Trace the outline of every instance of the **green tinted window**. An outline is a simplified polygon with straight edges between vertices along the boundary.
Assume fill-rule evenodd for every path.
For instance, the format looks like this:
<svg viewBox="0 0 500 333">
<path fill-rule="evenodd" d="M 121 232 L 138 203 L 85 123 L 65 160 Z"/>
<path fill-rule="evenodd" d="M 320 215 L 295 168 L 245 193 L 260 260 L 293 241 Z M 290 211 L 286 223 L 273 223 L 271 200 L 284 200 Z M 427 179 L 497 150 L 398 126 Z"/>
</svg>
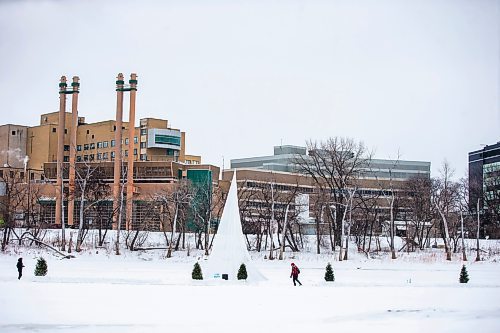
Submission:
<svg viewBox="0 0 500 333">
<path fill-rule="evenodd" d="M 158 144 L 168 144 L 173 145 L 180 146 L 180 137 L 165 135 L 155 135 L 155 143 Z"/>
</svg>

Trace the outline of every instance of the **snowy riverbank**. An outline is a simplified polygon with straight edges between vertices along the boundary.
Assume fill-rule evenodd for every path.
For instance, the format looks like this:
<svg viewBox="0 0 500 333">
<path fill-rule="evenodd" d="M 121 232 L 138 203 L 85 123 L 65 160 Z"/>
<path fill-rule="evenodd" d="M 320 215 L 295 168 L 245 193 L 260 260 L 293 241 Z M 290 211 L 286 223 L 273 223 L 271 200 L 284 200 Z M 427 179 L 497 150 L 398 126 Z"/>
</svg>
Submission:
<svg viewBox="0 0 500 333">
<path fill-rule="evenodd" d="M 190 279 L 194 261 L 203 260 L 195 250 L 189 258 L 184 252 L 177 252 L 173 258 L 165 259 L 163 251 L 134 252 L 116 256 L 103 252 L 88 251 L 68 260 L 61 260 L 42 250 L 23 249 L 0 256 L 0 301 L 3 306 L 0 315 L 0 332 L 164 332 L 176 330 L 186 332 L 264 332 L 268 331 L 289 332 L 329 331 L 354 332 L 469 332 L 480 327 L 483 333 L 500 331 L 500 265 L 494 257 L 487 261 L 466 263 L 470 278 L 469 284 L 458 284 L 458 278 L 462 263 L 457 254 L 452 262 L 446 262 L 441 251 L 404 255 L 393 261 L 384 256 L 379 259 L 367 259 L 361 255 L 353 255 L 352 260 L 337 262 L 331 254 L 319 255 L 307 253 L 288 254 L 283 261 L 266 261 L 261 254 L 252 254 L 255 264 L 268 280 L 257 284 L 231 282 L 208 286 Z M 33 273 L 37 258 L 42 253 L 47 260 L 49 272 L 46 277 L 35 277 Z M 295 288 L 289 278 L 290 264 L 293 260 L 301 269 L 300 279 L 305 286 Z M 323 278 L 327 261 L 332 261 L 336 282 L 326 283 Z M 15 265 L 19 255 L 24 258 L 25 268 L 23 278 L 18 282 Z"/>
</svg>

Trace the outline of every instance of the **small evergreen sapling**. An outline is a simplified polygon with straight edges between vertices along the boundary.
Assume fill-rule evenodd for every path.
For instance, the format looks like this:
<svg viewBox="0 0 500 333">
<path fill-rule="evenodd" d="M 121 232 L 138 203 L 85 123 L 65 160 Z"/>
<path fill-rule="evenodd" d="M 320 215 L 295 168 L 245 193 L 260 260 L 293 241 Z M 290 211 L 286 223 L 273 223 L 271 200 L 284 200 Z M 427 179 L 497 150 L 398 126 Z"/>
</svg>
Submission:
<svg viewBox="0 0 500 333">
<path fill-rule="evenodd" d="M 468 283 L 469 279 L 467 270 L 466 269 L 465 265 L 463 265 L 462 269 L 461 269 L 459 281 L 461 283 Z"/>
<path fill-rule="evenodd" d="M 248 276 L 245 264 L 242 263 L 238 271 L 237 275 L 237 279 L 240 280 L 246 280 Z"/>
<path fill-rule="evenodd" d="M 325 278 L 324 276 L 326 282 L 331 281 L 331 282 L 335 281 L 334 273 L 332 267 L 330 263 L 328 263 L 326 267 Z"/>
<path fill-rule="evenodd" d="M 195 263 L 194 266 L 192 273 L 192 279 L 197 280 L 203 280 L 202 271 L 200 266 L 199 263 Z"/>
<path fill-rule="evenodd" d="M 34 273 L 36 277 L 37 276 L 45 276 L 47 273 L 48 269 L 46 261 L 43 257 L 39 257 L 41 258 L 38 258 Z"/>
</svg>

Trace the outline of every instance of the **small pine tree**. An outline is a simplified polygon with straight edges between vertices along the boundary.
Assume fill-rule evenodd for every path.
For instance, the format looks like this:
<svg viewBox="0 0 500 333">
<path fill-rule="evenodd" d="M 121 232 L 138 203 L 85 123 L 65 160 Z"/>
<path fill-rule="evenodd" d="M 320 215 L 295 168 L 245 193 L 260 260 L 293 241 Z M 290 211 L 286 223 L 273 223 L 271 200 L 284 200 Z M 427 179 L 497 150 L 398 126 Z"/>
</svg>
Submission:
<svg viewBox="0 0 500 333">
<path fill-rule="evenodd" d="M 246 280 L 248 276 L 245 264 L 242 263 L 240 266 L 240 267 L 237 274 L 237 279 L 240 280 Z"/>
<path fill-rule="evenodd" d="M 200 266 L 199 263 L 195 263 L 194 266 L 192 273 L 192 279 L 197 280 L 203 280 L 202 271 Z"/>
<path fill-rule="evenodd" d="M 332 267 L 330 263 L 328 263 L 326 267 L 325 278 L 324 276 L 326 282 L 331 281 L 331 282 L 335 281 L 334 273 Z"/>
<path fill-rule="evenodd" d="M 48 270 L 47 264 L 46 260 L 42 257 L 41 257 L 39 258 L 38 258 L 34 273 L 36 277 L 37 276 L 44 276 L 47 274 Z"/>
<path fill-rule="evenodd" d="M 459 281 L 461 283 L 468 283 L 469 279 L 467 270 L 464 264 L 461 270 Z"/>
</svg>

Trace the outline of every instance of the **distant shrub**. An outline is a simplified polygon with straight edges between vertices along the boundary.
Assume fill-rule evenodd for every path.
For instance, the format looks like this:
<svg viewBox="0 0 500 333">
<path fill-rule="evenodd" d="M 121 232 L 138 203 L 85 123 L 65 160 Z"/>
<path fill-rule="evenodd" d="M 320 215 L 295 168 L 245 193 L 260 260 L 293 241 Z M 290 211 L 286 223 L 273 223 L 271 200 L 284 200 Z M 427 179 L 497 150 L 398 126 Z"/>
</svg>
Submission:
<svg viewBox="0 0 500 333">
<path fill-rule="evenodd" d="M 238 271 L 237 275 L 237 279 L 240 280 L 246 280 L 248 276 L 245 264 L 242 263 Z"/>
<path fill-rule="evenodd" d="M 48 270 L 47 264 L 46 260 L 42 257 L 41 257 L 39 258 L 38 258 L 34 273 L 36 277 L 37 276 L 44 276 L 47 274 Z"/>
<path fill-rule="evenodd" d="M 192 279 L 197 280 L 203 280 L 202 271 L 200 266 L 199 263 L 195 263 L 194 266 L 192 273 Z"/>
<path fill-rule="evenodd" d="M 331 281 L 331 282 L 335 281 L 334 273 L 332 267 L 330 263 L 328 263 L 326 267 L 325 277 L 325 281 Z"/>
<path fill-rule="evenodd" d="M 467 270 L 466 269 L 465 265 L 463 265 L 461 270 L 460 275 L 459 282 L 462 283 L 468 283 L 469 279 Z"/>
</svg>

